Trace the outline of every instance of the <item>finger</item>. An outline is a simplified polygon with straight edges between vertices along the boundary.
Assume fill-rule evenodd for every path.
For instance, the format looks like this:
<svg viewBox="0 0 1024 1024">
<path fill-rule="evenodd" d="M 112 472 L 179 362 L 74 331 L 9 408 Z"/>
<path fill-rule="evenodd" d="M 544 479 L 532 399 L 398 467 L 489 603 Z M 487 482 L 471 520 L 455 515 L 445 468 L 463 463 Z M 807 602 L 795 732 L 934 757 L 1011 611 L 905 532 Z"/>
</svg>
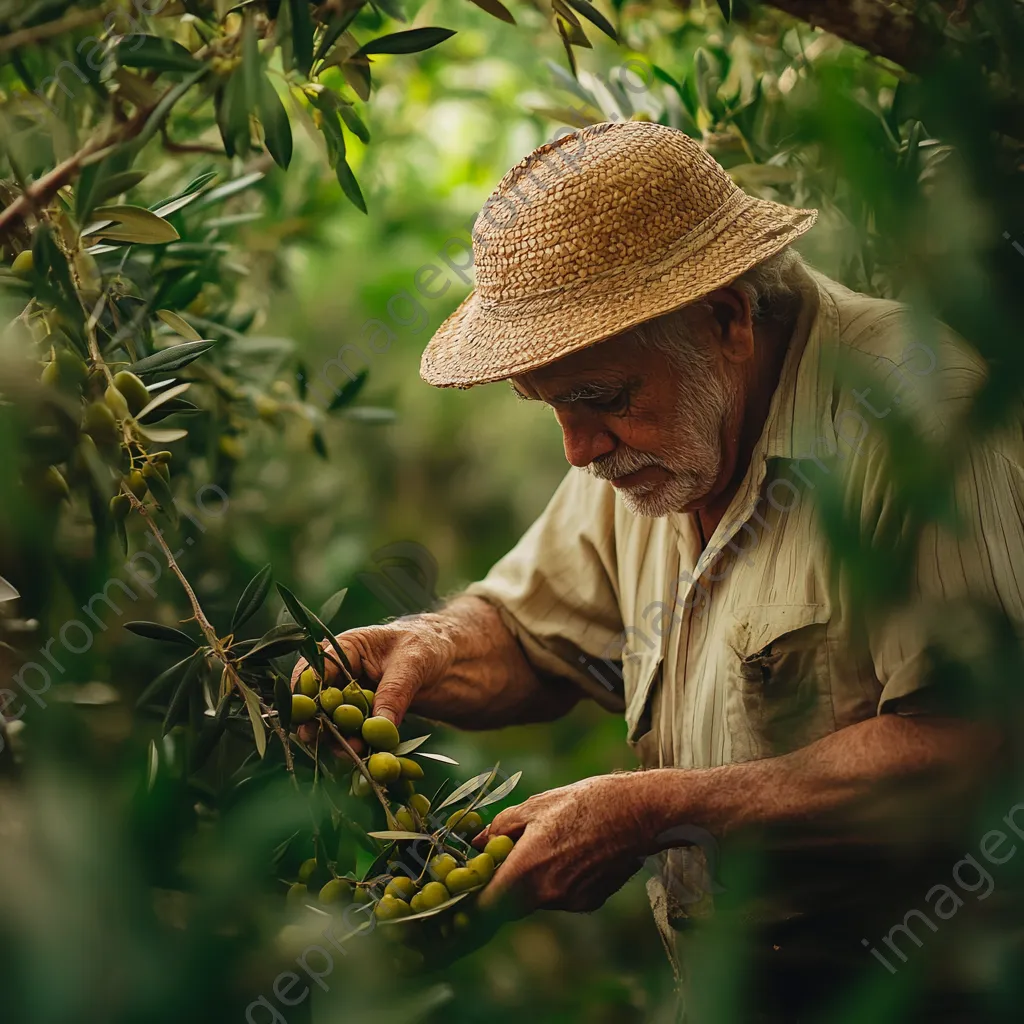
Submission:
<svg viewBox="0 0 1024 1024">
<path fill-rule="evenodd" d="M 528 807 L 528 801 L 505 809 L 498 813 L 492 821 L 477 838 L 483 837 L 484 844 L 490 838 L 496 835 L 507 835 L 516 840 L 522 835 L 527 825 L 533 816 Z"/>
<path fill-rule="evenodd" d="M 506 910 L 514 906 L 523 911 L 528 911 L 532 904 L 525 880 L 533 866 L 533 857 L 529 841 L 515 847 L 498 868 L 490 881 L 480 894 L 478 904 L 481 910 L 490 910 L 500 906 Z"/>
<path fill-rule="evenodd" d="M 338 655 L 330 641 L 324 640 L 318 644 L 324 653 L 324 685 L 333 685 L 339 680 L 346 682 L 345 675 L 339 662 Z M 358 679 L 362 673 L 363 669 L 361 656 L 357 646 L 350 640 L 346 641 L 344 633 L 335 637 L 346 656 L 352 669 L 353 677 Z M 310 666 L 305 658 L 300 658 L 293 669 L 291 677 L 291 688 L 294 689 L 301 674 Z"/>
<path fill-rule="evenodd" d="M 426 660 L 413 654 L 403 657 L 399 649 L 389 660 L 376 690 L 373 705 L 373 714 L 391 720 L 395 725 L 399 726 L 409 706 L 425 680 L 428 669 Z"/>
</svg>

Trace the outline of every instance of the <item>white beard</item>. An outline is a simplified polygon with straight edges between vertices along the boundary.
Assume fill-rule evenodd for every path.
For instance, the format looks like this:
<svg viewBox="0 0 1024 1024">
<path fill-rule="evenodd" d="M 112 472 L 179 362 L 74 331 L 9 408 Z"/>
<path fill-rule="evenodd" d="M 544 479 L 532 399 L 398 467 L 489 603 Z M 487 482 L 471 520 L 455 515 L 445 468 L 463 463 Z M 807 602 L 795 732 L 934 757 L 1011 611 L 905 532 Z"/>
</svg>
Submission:
<svg viewBox="0 0 1024 1024">
<path fill-rule="evenodd" d="M 721 471 L 723 458 L 721 432 L 734 409 L 735 391 L 708 365 L 696 367 L 691 363 L 685 367 L 679 366 L 680 382 L 676 421 L 669 430 L 669 439 L 660 457 L 623 445 L 587 466 L 585 471 L 600 479 L 616 479 L 649 466 L 661 467 L 671 474 L 669 480 L 617 489 L 627 509 L 635 515 L 655 518 L 681 511 L 710 492 Z"/>
</svg>

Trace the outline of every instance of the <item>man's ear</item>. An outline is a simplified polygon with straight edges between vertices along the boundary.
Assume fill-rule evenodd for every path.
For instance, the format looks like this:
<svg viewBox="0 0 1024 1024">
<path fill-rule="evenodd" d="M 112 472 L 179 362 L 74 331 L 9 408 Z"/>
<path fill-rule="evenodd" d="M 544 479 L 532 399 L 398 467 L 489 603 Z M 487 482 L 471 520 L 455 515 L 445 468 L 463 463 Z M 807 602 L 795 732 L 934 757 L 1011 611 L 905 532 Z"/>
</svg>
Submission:
<svg viewBox="0 0 1024 1024">
<path fill-rule="evenodd" d="M 710 307 L 712 316 L 717 326 L 717 341 L 726 360 L 736 363 L 743 363 L 754 355 L 754 332 L 751 308 L 746 293 L 738 289 L 726 287 L 714 291 L 705 296 L 704 300 Z"/>
</svg>

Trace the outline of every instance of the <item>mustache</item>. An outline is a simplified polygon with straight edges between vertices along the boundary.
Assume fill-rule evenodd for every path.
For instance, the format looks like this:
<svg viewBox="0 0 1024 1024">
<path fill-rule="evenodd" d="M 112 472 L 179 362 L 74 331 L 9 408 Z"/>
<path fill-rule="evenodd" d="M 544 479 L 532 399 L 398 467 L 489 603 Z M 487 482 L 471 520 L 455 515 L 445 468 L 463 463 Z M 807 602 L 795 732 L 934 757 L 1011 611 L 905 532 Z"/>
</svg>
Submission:
<svg viewBox="0 0 1024 1024">
<path fill-rule="evenodd" d="M 598 479 L 607 480 L 617 479 L 650 466 L 656 466 L 671 471 L 664 461 L 654 455 L 623 446 L 594 461 L 586 467 L 586 471 Z"/>
</svg>

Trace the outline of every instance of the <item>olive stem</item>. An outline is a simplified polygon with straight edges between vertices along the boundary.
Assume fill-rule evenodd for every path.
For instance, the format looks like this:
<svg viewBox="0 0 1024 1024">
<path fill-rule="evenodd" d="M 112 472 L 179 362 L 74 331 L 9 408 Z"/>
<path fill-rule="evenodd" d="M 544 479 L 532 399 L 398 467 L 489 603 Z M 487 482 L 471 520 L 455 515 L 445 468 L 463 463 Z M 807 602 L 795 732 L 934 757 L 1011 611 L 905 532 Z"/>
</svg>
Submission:
<svg viewBox="0 0 1024 1024">
<path fill-rule="evenodd" d="M 355 751 L 326 714 L 321 711 L 319 715 L 335 738 L 354 762 L 357 768 L 367 781 L 384 809 L 388 827 L 396 830 L 399 824 L 391 811 L 386 798 L 381 788 L 371 775 L 363 760 L 359 758 Z"/>
</svg>

